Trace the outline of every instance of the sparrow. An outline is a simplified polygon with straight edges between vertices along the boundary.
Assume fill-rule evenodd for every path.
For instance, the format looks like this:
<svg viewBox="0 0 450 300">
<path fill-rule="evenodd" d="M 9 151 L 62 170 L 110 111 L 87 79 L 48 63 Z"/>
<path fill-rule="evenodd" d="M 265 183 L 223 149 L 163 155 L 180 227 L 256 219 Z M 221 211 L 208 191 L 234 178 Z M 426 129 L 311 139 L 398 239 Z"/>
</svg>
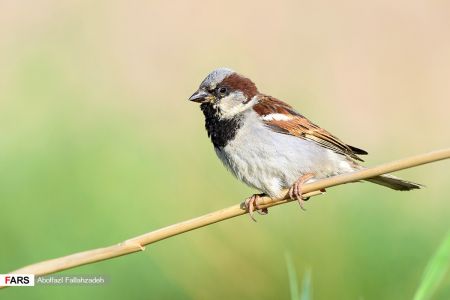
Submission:
<svg viewBox="0 0 450 300">
<path fill-rule="evenodd" d="M 282 191 L 288 188 L 290 198 L 298 201 L 303 210 L 305 200 L 302 196 L 302 185 L 308 182 L 364 169 L 359 163 L 363 161 L 359 156 L 368 154 L 365 150 L 346 144 L 338 138 L 312 122 L 288 104 L 268 95 L 259 92 L 255 84 L 249 79 L 228 68 L 218 68 L 209 73 L 189 100 L 199 103 L 205 118 L 205 128 L 218 157 L 233 175 L 251 187 L 263 192 L 263 194 L 256 194 L 246 199 L 245 206 L 252 219 L 255 208 L 259 212 L 265 214 L 267 210 L 260 210 L 256 205 L 258 198 L 265 194 L 272 198 L 279 198 L 283 196 Z M 385 174 L 365 180 L 396 190 L 405 191 L 422 188 L 422 185 L 401 179 L 389 174 Z"/>
</svg>

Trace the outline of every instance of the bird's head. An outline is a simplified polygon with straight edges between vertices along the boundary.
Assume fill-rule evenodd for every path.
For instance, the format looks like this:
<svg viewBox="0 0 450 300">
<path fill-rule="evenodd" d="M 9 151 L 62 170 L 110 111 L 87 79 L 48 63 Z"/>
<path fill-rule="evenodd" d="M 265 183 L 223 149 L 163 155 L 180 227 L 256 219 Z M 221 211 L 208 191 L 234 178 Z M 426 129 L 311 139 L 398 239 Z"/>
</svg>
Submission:
<svg viewBox="0 0 450 300">
<path fill-rule="evenodd" d="M 197 102 L 202 104 L 202 109 L 207 106 L 212 107 L 217 110 L 221 118 L 231 118 L 253 106 L 256 101 L 256 96 L 258 95 L 258 91 L 254 83 L 249 79 L 228 68 L 218 68 L 209 73 L 200 85 L 199 89 L 189 98 L 190 101 Z"/>
</svg>

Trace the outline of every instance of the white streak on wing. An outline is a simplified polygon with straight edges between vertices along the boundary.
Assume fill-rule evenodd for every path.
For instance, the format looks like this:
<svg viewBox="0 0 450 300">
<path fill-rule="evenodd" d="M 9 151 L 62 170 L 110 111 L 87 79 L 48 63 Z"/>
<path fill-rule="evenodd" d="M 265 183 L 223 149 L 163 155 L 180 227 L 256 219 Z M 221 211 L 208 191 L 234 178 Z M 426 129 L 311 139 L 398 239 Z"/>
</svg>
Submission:
<svg viewBox="0 0 450 300">
<path fill-rule="evenodd" d="M 272 113 L 274 114 L 269 114 L 262 117 L 262 120 L 267 121 L 274 121 L 272 120 L 279 121 L 287 121 L 291 119 L 293 117 L 278 113 Z"/>
</svg>

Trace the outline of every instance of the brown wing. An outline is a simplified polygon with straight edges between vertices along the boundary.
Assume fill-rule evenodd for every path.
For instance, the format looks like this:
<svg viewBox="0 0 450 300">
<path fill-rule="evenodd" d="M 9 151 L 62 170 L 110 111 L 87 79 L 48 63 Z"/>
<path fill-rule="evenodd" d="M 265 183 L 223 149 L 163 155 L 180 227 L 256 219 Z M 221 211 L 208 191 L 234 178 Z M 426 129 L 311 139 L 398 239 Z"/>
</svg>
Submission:
<svg viewBox="0 0 450 300">
<path fill-rule="evenodd" d="M 303 139 L 312 141 L 335 152 L 352 158 L 356 160 L 364 161 L 356 155 L 364 155 L 368 152 L 346 144 L 325 130 L 308 120 L 308 119 L 297 112 L 289 105 L 270 96 L 261 96 L 260 102 L 256 104 L 253 108 L 261 117 L 267 126 L 280 133 L 292 135 Z"/>
</svg>

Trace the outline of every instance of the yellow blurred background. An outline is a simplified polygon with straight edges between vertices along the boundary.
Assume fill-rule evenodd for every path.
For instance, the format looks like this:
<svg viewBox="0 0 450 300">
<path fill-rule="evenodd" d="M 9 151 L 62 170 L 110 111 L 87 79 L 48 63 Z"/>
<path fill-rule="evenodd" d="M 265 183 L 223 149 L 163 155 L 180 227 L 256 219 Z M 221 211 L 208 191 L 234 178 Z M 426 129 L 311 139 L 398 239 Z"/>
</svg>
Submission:
<svg viewBox="0 0 450 300">
<path fill-rule="evenodd" d="M 446 1 L 240 1 L 4 1 L 0 4 L 0 274 L 42 260 L 116 243 L 132 236 L 234 204 L 255 192 L 233 178 L 217 159 L 204 129 L 204 119 L 197 105 L 186 101 L 210 70 L 224 65 L 253 79 L 261 91 L 291 103 L 297 110 L 350 144 L 368 150 L 367 166 L 450 146 L 450 2 Z M 98 287 L 46 286 L 1 290 L 1 299 L 78 299 L 82 298 L 135 299 L 263 299 L 288 298 L 290 293 L 284 253 L 291 253 L 299 278 L 310 268 L 314 299 L 411 299 L 428 260 L 450 226 L 449 162 L 441 162 L 398 173 L 401 177 L 427 185 L 425 190 L 402 193 L 369 184 L 354 184 L 334 188 L 307 203 L 307 212 L 300 211 L 296 203 L 274 208 L 256 223 L 244 216 L 150 245 L 145 252 L 67 271 L 63 274 L 98 274 L 110 277 L 110 283 Z M 450 280 L 448 276 L 435 295 L 437 299 L 450 299 Z"/>
</svg>

